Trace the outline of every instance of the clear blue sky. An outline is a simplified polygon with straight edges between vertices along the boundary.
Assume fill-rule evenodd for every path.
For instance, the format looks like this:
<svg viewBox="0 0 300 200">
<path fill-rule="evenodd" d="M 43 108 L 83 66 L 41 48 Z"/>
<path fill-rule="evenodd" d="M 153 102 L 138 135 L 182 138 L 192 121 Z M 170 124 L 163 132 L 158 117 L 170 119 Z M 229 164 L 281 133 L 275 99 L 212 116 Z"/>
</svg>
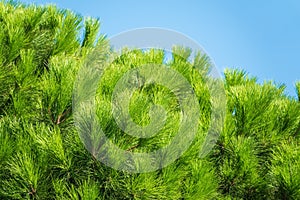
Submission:
<svg viewBox="0 0 300 200">
<path fill-rule="evenodd" d="M 21 2 L 33 2 L 39 4 L 53 3 L 62 8 L 67 8 L 77 12 L 84 16 L 90 16 L 99 18 L 102 24 L 101 31 L 109 37 L 129 29 L 145 27 L 161 27 L 175 30 L 187 35 L 197 41 L 206 51 L 215 62 L 219 70 L 222 71 L 227 67 L 232 68 L 240 68 L 245 70 L 251 75 L 258 77 L 259 81 L 270 80 L 274 80 L 278 83 L 284 83 L 287 87 L 287 94 L 295 96 L 294 84 L 300 77 L 300 1 L 296 0 L 288 0 L 284 1 L 274 0 L 254 0 L 250 1 L 218 0 L 195 1 L 189 0 L 184 1 L 168 0 L 155 0 L 143 1 L 125 0 L 121 1 L 109 0 L 104 1 L 98 0 L 73 1 L 43 0 L 21 0 Z"/>
</svg>

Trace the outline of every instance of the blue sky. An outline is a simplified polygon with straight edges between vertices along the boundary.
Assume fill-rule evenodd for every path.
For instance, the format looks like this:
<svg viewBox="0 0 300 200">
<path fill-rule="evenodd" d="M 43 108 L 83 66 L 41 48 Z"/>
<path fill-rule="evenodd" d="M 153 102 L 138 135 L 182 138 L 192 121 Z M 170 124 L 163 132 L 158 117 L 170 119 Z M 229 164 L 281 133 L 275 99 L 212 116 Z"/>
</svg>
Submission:
<svg viewBox="0 0 300 200">
<path fill-rule="evenodd" d="M 130 29 L 146 27 L 159 27 L 171 29 L 178 31 L 196 40 L 205 50 L 214 61 L 218 69 L 222 72 L 226 67 L 233 68 L 240 68 L 245 70 L 251 75 L 258 77 L 259 81 L 272 80 L 279 84 L 284 83 L 287 87 L 287 93 L 292 96 L 296 95 L 294 87 L 294 83 L 300 79 L 300 1 L 296 0 L 288 0 L 284 1 L 274 0 L 257 1 L 259 0 L 245 1 L 239 1 L 229 0 L 225 1 L 207 0 L 206 1 L 196 0 L 177 1 L 163 0 L 140 1 L 128 0 L 118 1 L 114 0 L 108 1 L 87 0 L 83 1 L 33 0 L 21 0 L 21 2 L 42 4 L 51 3 L 57 4 L 60 8 L 67 8 L 79 13 L 84 16 L 90 16 L 99 18 L 101 22 L 101 32 L 104 33 L 109 37 Z"/>
</svg>

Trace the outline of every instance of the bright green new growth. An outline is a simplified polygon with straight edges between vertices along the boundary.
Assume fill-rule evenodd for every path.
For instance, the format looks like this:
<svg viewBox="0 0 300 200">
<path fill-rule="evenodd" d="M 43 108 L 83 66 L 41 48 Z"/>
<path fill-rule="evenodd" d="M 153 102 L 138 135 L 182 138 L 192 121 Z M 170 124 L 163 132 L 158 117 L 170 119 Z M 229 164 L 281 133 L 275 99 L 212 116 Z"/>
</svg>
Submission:
<svg viewBox="0 0 300 200">
<path fill-rule="evenodd" d="M 198 156 L 210 122 L 210 96 L 205 81 L 207 77 L 209 61 L 205 55 L 198 55 L 191 64 L 187 60 L 191 52 L 183 48 L 174 48 L 174 59 L 167 64 L 182 74 L 191 83 L 199 100 L 201 114 L 197 136 L 189 149 L 177 160 L 165 168 L 150 173 L 134 174 L 117 171 L 104 165 L 86 150 L 73 123 L 72 104 L 73 87 L 79 68 L 85 63 L 87 55 L 95 49 L 107 50 L 108 44 L 107 38 L 99 35 L 99 21 L 91 18 L 84 19 L 70 11 L 58 9 L 54 6 L 41 7 L 7 3 L 0 3 L 0 180 L 0 199 L 180 199 L 300 199 L 300 148 L 299 144 L 300 122 L 300 106 L 299 101 L 283 94 L 284 88 L 269 82 L 259 85 L 256 80 L 237 70 L 226 70 L 224 83 L 227 97 L 226 118 L 222 133 L 213 150 L 204 159 Z M 115 60 L 106 71 L 97 91 L 97 114 L 104 131 L 111 140 L 121 148 L 133 152 L 145 152 L 160 148 L 168 144 L 177 130 L 180 112 L 175 95 L 162 86 L 148 85 L 135 92 L 130 103 L 130 114 L 134 122 L 141 125 L 149 123 L 149 106 L 153 103 L 161 105 L 169 111 L 166 126 L 154 137 L 143 139 L 127 135 L 116 125 L 111 113 L 111 95 L 117 81 L 128 70 L 147 63 L 163 64 L 164 52 L 153 50 L 146 52 L 137 50 L 128 52 Z M 298 81 L 296 85 L 299 100 L 300 85 Z"/>
</svg>

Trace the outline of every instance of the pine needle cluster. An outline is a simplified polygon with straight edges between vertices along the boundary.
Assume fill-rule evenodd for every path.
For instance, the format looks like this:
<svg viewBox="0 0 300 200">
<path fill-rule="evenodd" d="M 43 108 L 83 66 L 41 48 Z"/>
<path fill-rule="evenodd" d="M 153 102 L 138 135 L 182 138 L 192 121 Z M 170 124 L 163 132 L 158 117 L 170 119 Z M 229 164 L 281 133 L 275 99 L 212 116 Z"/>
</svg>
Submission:
<svg viewBox="0 0 300 200">
<path fill-rule="evenodd" d="M 139 50 L 129 51 L 116 59 L 106 70 L 97 90 L 97 115 L 107 137 L 122 149 L 133 152 L 150 152 L 168 145 L 178 130 L 180 115 L 180 110 L 175 96 L 164 86 L 147 84 L 133 94 L 129 112 L 133 121 L 143 127 L 150 122 L 149 111 L 151 104 L 159 104 L 168 111 L 165 127 L 154 137 L 144 139 L 130 136 L 120 129 L 113 119 L 111 111 L 111 97 L 115 85 L 121 76 L 127 71 L 147 63 L 164 64 L 182 74 L 192 85 L 199 102 L 201 113 L 197 135 L 189 149 L 176 161 L 164 168 L 152 172 L 135 174 L 116 170 L 101 163 L 86 149 L 74 124 L 72 105 L 72 98 L 74 86 L 80 67 L 84 65 L 88 54 L 98 49 L 110 52 L 109 41 L 99 33 L 100 24 L 97 19 L 85 18 L 71 11 L 51 6 L 40 6 L 1 2 L 0 7 L 0 187 L 0 199 L 300 199 L 300 101 L 284 95 L 284 86 L 278 86 L 271 82 L 258 84 L 255 78 L 249 77 L 245 72 L 238 70 L 229 70 L 225 72 L 224 85 L 227 99 L 225 124 L 216 145 L 206 157 L 200 158 L 199 152 L 211 121 L 210 116 L 211 109 L 209 89 L 205 83 L 209 70 L 210 62 L 206 55 L 198 54 L 192 61 L 188 60 L 191 54 L 189 48 L 177 47 L 173 49 L 173 59 L 167 63 L 164 62 L 165 52 L 158 50 L 143 51 Z M 300 100 L 300 84 L 296 83 L 296 90 Z M 139 84 L 144 78 L 137 76 L 135 81 Z"/>
</svg>

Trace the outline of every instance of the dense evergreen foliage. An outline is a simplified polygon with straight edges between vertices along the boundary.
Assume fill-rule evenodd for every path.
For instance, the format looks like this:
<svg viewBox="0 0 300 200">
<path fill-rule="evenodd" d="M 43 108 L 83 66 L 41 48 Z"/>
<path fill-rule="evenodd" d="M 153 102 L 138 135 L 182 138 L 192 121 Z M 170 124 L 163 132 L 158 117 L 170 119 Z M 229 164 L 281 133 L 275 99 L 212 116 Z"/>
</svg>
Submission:
<svg viewBox="0 0 300 200">
<path fill-rule="evenodd" d="M 110 51 L 109 42 L 104 36 L 99 34 L 99 20 L 84 18 L 67 10 L 61 10 L 54 6 L 41 7 L 1 2 L 0 7 L 0 184 L 0 199 L 300 199 L 300 81 L 296 85 L 298 99 L 286 96 L 283 87 L 270 82 L 258 84 L 255 78 L 249 77 L 245 72 L 238 70 L 229 70 L 225 72 L 224 86 L 227 98 L 226 118 L 222 133 L 213 150 L 204 158 L 199 158 L 199 150 L 207 131 L 210 120 L 209 92 L 204 82 L 208 72 L 209 60 L 205 55 L 198 55 L 192 62 L 188 61 L 190 50 L 174 48 L 174 59 L 166 64 L 181 73 L 193 86 L 198 98 L 202 114 L 199 120 L 199 130 L 194 142 L 187 152 L 172 164 L 163 169 L 148 173 L 132 174 L 115 170 L 104 165 L 86 150 L 73 123 L 72 108 L 72 99 L 74 83 L 79 69 L 84 63 L 88 54 L 95 50 Z M 166 127 L 154 137 L 147 139 L 139 139 L 125 134 L 112 119 L 110 111 L 110 96 L 117 80 L 128 70 L 146 63 L 164 64 L 164 52 L 156 50 L 145 51 L 135 50 L 124 54 L 115 60 L 106 71 L 99 85 L 97 100 L 98 104 L 97 114 L 105 131 L 112 140 L 122 148 L 131 151 L 151 151 L 166 145 L 176 132 L 180 112 L 177 107 L 175 96 L 163 87 L 150 85 L 144 87 L 133 95 L 130 111 L 134 121 L 142 126 L 149 122 L 148 112 L 151 101 L 164 106 L 169 112 Z"/>
</svg>

